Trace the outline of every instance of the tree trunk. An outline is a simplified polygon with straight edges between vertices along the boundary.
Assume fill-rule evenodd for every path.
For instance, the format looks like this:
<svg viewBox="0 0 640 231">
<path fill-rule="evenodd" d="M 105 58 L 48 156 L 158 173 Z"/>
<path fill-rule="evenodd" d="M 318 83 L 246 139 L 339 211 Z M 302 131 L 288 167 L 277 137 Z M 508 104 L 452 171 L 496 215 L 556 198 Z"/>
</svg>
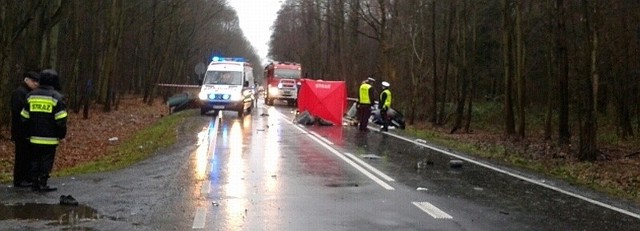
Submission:
<svg viewBox="0 0 640 231">
<path fill-rule="evenodd" d="M 445 122 L 445 112 L 448 90 L 448 79 L 451 56 L 452 38 L 453 24 L 455 8 L 454 1 L 449 1 L 448 23 L 444 25 L 448 26 L 447 27 L 447 35 L 445 57 L 444 64 L 445 66 L 443 76 L 443 82 L 441 103 L 438 121 L 437 124 L 442 126 Z"/>
<path fill-rule="evenodd" d="M 437 4 L 436 0 L 432 0 L 432 10 L 431 14 L 432 18 L 432 22 L 431 35 L 432 35 L 431 42 L 432 58 L 433 80 L 432 85 L 433 89 L 432 96 L 432 104 L 431 123 L 434 125 L 438 124 L 438 116 L 439 82 L 437 72 L 437 54 L 436 43 L 437 39 L 436 34 L 436 8 Z"/>
<path fill-rule="evenodd" d="M 517 106 L 518 120 L 519 118 L 517 131 L 518 133 L 518 137 L 521 139 L 525 137 L 526 125 L 526 115 L 525 111 L 526 103 L 526 81 L 524 76 L 525 60 L 525 52 L 526 48 L 523 39 L 522 30 L 522 23 L 521 2 L 515 1 L 515 38 L 516 36 L 515 45 L 515 70 L 517 85 L 517 96 L 518 102 Z"/>
<path fill-rule="evenodd" d="M 513 83 L 511 71 L 511 29 L 512 27 L 510 23 L 510 8 L 507 0 L 502 0 L 503 6 L 502 38 L 503 44 L 503 58 L 504 92 L 504 113 L 505 131 L 508 136 L 511 136 L 515 134 L 515 125 L 513 108 L 512 97 L 512 87 Z"/>
<path fill-rule="evenodd" d="M 466 31 L 467 27 L 467 19 L 466 14 L 467 10 L 466 4 L 466 0 L 463 0 L 462 12 L 466 15 L 461 17 L 461 25 L 457 34 L 459 35 L 460 49 L 461 56 L 460 58 L 462 63 L 461 70 L 459 73 L 460 79 L 459 84 L 460 86 L 457 100 L 455 114 L 455 118 L 453 126 L 450 133 L 453 133 L 461 127 L 464 114 L 465 100 L 467 99 L 468 91 L 468 70 L 469 66 L 467 58 L 467 35 Z"/>
<path fill-rule="evenodd" d="M 595 161 L 597 157 L 597 129 L 596 104 L 594 99 L 597 93 L 597 87 L 595 87 L 595 83 L 597 83 L 597 77 L 598 73 L 597 66 L 598 32 L 597 22 L 593 22 L 594 17 L 598 17 L 591 13 L 592 9 L 589 5 L 588 0 L 582 0 L 582 4 L 585 21 L 585 34 L 589 35 L 587 41 L 590 52 L 586 59 L 586 65 L 589 75 L 585 76 L 583 84 L 584 97 L 583 101 L 584 113 L 583 123 L 581 127 L 579 150 L 579 154 L 578 159 L 584 161 Z"/>
<path fill-rule="evenodd" d="M 556 32 L 555 36 L 556 42 L 556 66 L 558 83 L 559 103 L 558 133 L 559 137 L 558 141 L 561 146 L 568 145 L 570 142 L 569 117 L 569 87 L 568 83 L 569 75 L 569 71 L 567 41 L 567 34 L 565 24 L 565 7 L 564 0 L 556 0 Z"/>
<path fill-rule="evenodd" d="M 470 126 L 472 118 L 473 104 L 474 99 L 476 95 L 477 81 L 478 77 L 476 76 L 477 54 L 477 14 L 475 2 L 471 1 L 472 6 L 470 8 L 472 12 L 471 15 L 472 29 L 471 50 L 471 61 L 469 67 L 469 83 L 471 87 L 468 102 L 466 117 L 466 122 L 464 127 L 467 134 L 471 132 Z"/>
</svg>

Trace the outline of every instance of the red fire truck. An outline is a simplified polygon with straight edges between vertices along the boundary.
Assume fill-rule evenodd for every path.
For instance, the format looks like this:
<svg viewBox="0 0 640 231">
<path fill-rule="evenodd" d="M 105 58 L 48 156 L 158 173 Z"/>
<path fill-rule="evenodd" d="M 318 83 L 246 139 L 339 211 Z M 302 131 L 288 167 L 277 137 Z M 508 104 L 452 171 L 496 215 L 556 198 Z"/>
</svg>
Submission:
<svg viewBox="0 0 640 231">
<path fill-rule="evenodd" d="M 287 104 L 291 106 L 296 104 L 300 82 L 302 77 L 301 70 L 301 66 L 299 63 L 289 62 L 282 62 L 274 61 L 265 66 L 264 74 L 266 87 L 265 88 L 266 93 L 265 100 L 265 104 L 272 106 L 275 100 L 283 100 L 287 101 Z"/>
</svg>

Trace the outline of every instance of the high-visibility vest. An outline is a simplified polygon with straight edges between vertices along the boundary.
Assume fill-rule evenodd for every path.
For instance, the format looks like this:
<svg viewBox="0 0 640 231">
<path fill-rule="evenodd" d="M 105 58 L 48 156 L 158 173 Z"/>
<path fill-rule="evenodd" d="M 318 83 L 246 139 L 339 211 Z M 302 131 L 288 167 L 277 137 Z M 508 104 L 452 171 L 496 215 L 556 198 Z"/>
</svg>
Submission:
<svg viewBox="0 0 640 231">
<path fill-rule="evenodd" d="M 388 89 L 384 89 L 386 90 L 383 90 L 380 96 L 380 99 L 382 99 L 382 95 L 386 93 L 386 97 L 384 102 L 381 102 L 383 105 L 385 109 L 386 109 L 390 108 L 391 104 L 391 98 L 392 100 L 391 91 Z"/>
<path fill-rule="evenodd" d="M 361 104 L 371 104 L 371 100 L 369 96 L 369 91 L 372 86 L 371 85 L 367 83 L 364 83 L 360 85 L 359 92 L 359 101 L 357 101 Z"/>
</svg>

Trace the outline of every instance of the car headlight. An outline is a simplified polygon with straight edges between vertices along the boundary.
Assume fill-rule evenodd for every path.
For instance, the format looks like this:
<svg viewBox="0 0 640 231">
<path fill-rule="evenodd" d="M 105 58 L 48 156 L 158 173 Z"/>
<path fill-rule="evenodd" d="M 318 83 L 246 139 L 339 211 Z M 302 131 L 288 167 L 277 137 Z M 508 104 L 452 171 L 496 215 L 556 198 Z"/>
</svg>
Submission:
<svg viewBox="0 0 640 231">
<path fill-rule="evenodd" d="M 278 88 L 274 87 L 270 87 L 269 90 L 269 94 L 272 95 L 277 95 L 278 93 Z"/>
</svg>

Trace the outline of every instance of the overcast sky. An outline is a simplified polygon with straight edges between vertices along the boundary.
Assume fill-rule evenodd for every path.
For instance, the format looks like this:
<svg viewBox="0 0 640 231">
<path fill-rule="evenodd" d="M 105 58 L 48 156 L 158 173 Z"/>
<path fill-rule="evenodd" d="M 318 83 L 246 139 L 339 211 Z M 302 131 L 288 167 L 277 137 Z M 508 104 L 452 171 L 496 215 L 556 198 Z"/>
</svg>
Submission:
<svg viewBox="0 0 640 231">
<path fill-rule="evenodd" d="M 266 62 L 266 56 L 268 52 L 268 44 L 271 34 L 271 27 L 276 18 L 277 11 L 279 10 L 283 0 L 228 0 L 228 2 L 237 12 L 240 22 L 240 26 L 244 34 L 256 50 L 263 62 Z"/>
</svg>

